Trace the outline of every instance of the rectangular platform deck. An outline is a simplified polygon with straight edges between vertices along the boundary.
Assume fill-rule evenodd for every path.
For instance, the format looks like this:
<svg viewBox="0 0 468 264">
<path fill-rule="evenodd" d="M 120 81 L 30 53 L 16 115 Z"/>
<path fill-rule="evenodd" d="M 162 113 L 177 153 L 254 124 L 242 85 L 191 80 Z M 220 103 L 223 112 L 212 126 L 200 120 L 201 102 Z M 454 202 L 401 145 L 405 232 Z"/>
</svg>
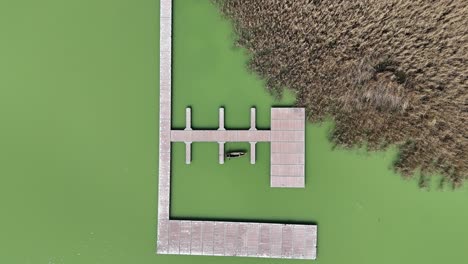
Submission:
<svg viewBox="0 0 468 264">
<path fill-rule="evenodd" d="M 305 144 L 304 139 L 305 135 L 305 113 L 304 108 L 271 108 L 271 144 L 270 187 L 296 187 L 301 188 L 305 187 Z"/>
</svg>

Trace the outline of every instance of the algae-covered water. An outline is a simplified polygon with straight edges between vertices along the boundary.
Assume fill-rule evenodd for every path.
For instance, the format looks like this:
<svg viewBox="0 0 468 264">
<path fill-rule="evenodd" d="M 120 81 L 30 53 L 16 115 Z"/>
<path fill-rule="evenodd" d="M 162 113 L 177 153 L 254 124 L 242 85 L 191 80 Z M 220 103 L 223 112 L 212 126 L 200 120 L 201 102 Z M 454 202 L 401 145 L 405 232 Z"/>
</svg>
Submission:
<svg viewBox="0 0 468 264">
<path fill-rule="evenodd" d="M 46 0 L 42 1 L 0 1 L 0 263 L 217 263 L 269 263 L 313 263 L 310 261 L 188 256 L 160 256 L 155 254 L 158 152 L 158 1 L 100 0 L 67 1 Z M 193 144 L 193 164 L 184 165 L 184 145 L 174 143 L 171 216 L 175 218 L 192 218 L 317 223 L 319 228 L 317 263 L 324 264 L 411 264 L 468 263 L 468 189 L 438 191 L 435 183 L 430 191 L 418 189 L 416 181 L 405 181 L 390 169 L 397 152 L 367 153 L 363 150 L 334 149 L 327 139 L 331 123 L 307 125 L 306 132 L 306 189 L 269 189 L 269 144 L 258 144 L 257 165 L 250 165 L 247 157 L 217 165 L 217 144 Z M 247 53 L 233 46 L 234 36 L 230 25 L 208 0 L 175 0 L 174 5 L 173 126 L 180 129 L 185 123 L 184 108 L 192 106 L 194 128 L 216 128 L 218 107 L 226 108 L 226 125 L 230 128 L 245 128 L 249 126 L 249 107 L 257 107 L 258 127 L 269 128 L 269 110 L 272 105 L 292 105 L 295 96 L 289 93 L 280 101 L 275 101 L 264 89 L 264 82 L 246 69 Z M 247 148 L 247 144 L 228 144 L 229 149 Z"/>
</svg>

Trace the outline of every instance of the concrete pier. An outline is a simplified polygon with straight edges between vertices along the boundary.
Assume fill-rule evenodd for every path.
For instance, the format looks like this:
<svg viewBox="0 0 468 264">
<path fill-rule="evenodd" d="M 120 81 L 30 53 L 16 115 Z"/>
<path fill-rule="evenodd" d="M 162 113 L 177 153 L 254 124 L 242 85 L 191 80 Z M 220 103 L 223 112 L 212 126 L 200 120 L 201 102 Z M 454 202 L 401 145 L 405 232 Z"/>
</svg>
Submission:
<svg viewBox="0 0 468 264">
<path fill-rule="evenodd" d="M 255 164 L 256 162 L 256 142 L 250 142 L 250 162 L 251 164 Z"/>
<path fill-rule="evenodd" d="M 191 142 L 219 142 L 219 163 L 224 162 L 224 142 L 249 142 L 251 146 L 250 162 L 255 164 L 255 142 L 271 142 L 271 187 L 300 187 L 304 180 L 304 137 L 302 128 L 304 121 L 302 111 L 289 108 L 272 109 L 272 130 L 256 130 L 255 125 L 255 109 L 251 109 L 251 124 L 249 130 L 224 130 L 224 108 L 219 109 L 219 130 L 192 130 L 191 125 L 191 108 L 186 108 L 186 128 L 182 130 L 171 130 L 171 56 L 172 34 L 172 0 L 160 0 L 160 97 L 158 203 L 157 254 L 211 255 L 222 256 L 237 256 L 271 258 L 302 259 L 316 259 L 317 225 L 312 225 L 210 221 L 170 220 L 171 160 L 171 142 L 184 142 L 186 146 L 186 164 L 191 163 Z M 286 180 L 294 177 L 294 181 Z M 283 166 L 282 160 L 287 163 Z"/>
<path fill-rule="evenodd" d="M 218 160 L 219 164 L 224 164 L 225 151 L 224 144 L 228 142 L 250 142 L 250 164 L 256 164 L 256 142 L 271 142 L 270 155 L 271 159 L 270 182 L 270 187 L 285 188 L 305 188 L 305 108 L 271 108 L 271 130 L 256 130 L 255 117 L 256 112 L 255 108 L 251 108 L 251 126 L 249 130 L 225 130 L 224 125 L 224 108 L 219 108 L 219 130 L 194 130 L 190 129 L 178 130 L 171 130 L 170 134 L 172 142 L 212 142 L 218 142 L 219 148 Z M 186 157 L 187 163 L 191 153 L 187 152 Z M 187 111 L 187 121 L 189 118 L 189 111 Z M 187 147 L 186 152 L 191 150 Z M 191 125 L 187 123 L 187 128 Z"/>
<path fill-rule="evenodd" d="M 219 164 L 224 164 L 224 148 L 225 142 L 218 142 L 219 148 L 219 152 L 218 156 Z"/>
</svg>

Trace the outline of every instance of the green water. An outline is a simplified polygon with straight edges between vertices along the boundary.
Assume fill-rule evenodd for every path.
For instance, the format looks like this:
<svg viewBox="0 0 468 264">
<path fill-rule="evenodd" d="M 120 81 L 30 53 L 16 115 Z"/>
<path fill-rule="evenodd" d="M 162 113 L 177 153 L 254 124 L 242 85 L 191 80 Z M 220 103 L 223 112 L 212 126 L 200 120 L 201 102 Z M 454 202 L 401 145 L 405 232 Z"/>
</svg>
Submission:
<svg viewBox="0 0 468 264">
<path fill-rule="evenodd" d="M 158 148 L 158 2 L 119 0 L 45 1 L 0 1 L 0 263 L 222 263 L 257 263 L 272 264 L 313 262 L 264 259 L 179 256 L 159 256 L 155 254 Z M 172 217 L 179 218 L 231 219 L 317 223 L 319 227 L 319 247 L 317 264 L 370 264 L 467 263 L 468 255 L 468 190 L 447 191 L 417 189 L 417 182 L 403 180 L 389 169 L 396 151 L 369 154 L 361 150 L 349 151 L 333 149 L 326 137 L 331 124 L 307 125 L 307 188 L 303 190 L 269 189 L 268 184 L 268 144 L 259 144 L 256 166 L 249 165 L 248 158 L 228 161 L 222 166 L 217 164 L 217 144 L 193 144 L 193 162 L 189 167 L 184 164 L 183 145 L 174 144 Z M 269 109 L 271 105 L 290 105 L 295 99 L 290 94 L 281 102 L 276 102 L 263 90 L 263 83 L 245 69 L 247 53 L 233 47 L 233 34 L 230 26 L 209 2 L 198 0 L 176 0 L 174 10 L 174 127 L 184 127 L 184 107 L 192 106 L 194 127 L 217 127 L 217 107 L 225 105 L 227 127 L 244 128 L 249 126 L 249 108 L 256 105 L 259 127 L 269 127 Z M 243 144 L 226 146 L 230 148 L 247 147 Z"/>
</svg>

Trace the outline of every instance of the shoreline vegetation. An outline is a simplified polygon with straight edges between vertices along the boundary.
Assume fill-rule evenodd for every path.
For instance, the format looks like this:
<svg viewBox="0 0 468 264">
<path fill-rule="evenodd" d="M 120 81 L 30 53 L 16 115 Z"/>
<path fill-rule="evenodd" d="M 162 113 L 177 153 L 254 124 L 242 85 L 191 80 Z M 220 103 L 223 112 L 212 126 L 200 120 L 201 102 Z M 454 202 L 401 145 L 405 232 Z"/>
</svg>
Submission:
<svg viewBox="0 0 468 264">
<path fill-rule="evenodd" d="M 346 1 L 294 0 L 212 0 L 225 17 L 233 21 L 237 37 L 237 45 L 246 49 L 252 55 L 248 67 L 267 81 L 267 90 L 280 97 L 285 86 L 297 93 L 297 105 L 306 107 L 308 119 L 314 123 L 330 117 L 336 124 L 330 138 L 335 144 L 346 147 L 366 146 L 370 150 L 380 150 L 396 144 L 400 152 L 393 168 L 406 177 L 412 177 L 417 170 L 421 173 L 420 187 L 427 186 L 430 175 L 440 174 L 444 176 L 440 186 L 449 184 L 459 188 L 468 177 L 468 37 L 468 2 L 464 0 L 445 1 L 403 0 L 378 1 L 368 0 Z"/>
</svg>

